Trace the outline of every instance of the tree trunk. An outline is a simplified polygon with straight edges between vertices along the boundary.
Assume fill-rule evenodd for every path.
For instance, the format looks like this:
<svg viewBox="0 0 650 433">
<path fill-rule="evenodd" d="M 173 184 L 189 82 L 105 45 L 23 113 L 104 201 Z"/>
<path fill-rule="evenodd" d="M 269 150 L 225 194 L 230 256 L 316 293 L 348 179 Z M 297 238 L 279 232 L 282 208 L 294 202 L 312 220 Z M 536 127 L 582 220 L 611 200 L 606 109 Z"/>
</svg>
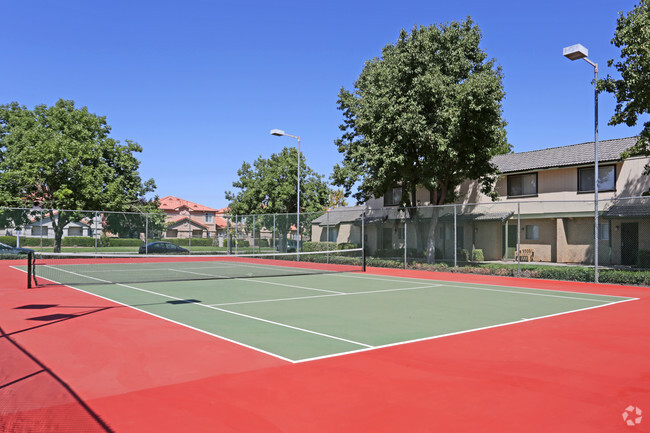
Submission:
<svg viewBox="0 0 650 433">
<path fill-rule="evenodd" d="M 61 252 L 62 239 L 63 235 L 63 230 L 66 224 L 69 222 L 67 217 L 64 217 L 62 211 L 56 214 L 52 210 L 51 219 L 52 225 L 55 237 L 54 240 L 54 247 L 53 252 L 57 253 Z"/>
</svg>

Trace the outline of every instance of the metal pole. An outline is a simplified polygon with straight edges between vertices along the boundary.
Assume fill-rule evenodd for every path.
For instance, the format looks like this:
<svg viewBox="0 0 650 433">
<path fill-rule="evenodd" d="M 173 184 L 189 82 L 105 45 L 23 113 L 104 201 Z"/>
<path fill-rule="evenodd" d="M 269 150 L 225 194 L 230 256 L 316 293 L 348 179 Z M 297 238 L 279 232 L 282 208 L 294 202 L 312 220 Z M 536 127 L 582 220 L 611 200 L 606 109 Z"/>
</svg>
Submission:
<svg viewBox="0 0 650 433">
<path fill-rule="evenodd" d="M 454 205 L 454 269 L 457 270 L 457 252 L 458 248 L 457 241 L 457 207 L 458 206 Z M 472 255 L 473 253 L 473 248 L 472 250 Z"/>
<path fill-rule="evenodd" d="M 255 225 L 256 219 L 254 214 L 253 216 L 252 235 L 252 252 L 255 253 L 255 245 L 256 247 L 255 238 Z"/>
<path fill-rule="evenodd" d="M 408 247 L 407 242 L 408 242 L 406 238 L 407 234 L 408 234 L 406 230 L 406 210 L 404 210 L 404 269 L 406 269 L 408 260 L 407 255 Z"/>
<path fill-rule="evenodd" d="M 329 265 L 329 256 L 330 244 L 330 240 L 329 229 L 330 231 L 329 222 L 329 210 L 327 210 L 326 213 L 326 235 L 327 233 L 326 240 L 326 252 L 327 250 L 326 256 L 327 260 L 326 261 Z"/>
<path fill-rule="evenodd" d="M 40 252 L 43 252 L 43 224 L 44 226 L 43 219 L 43 213 L 41 209 L 39 213 L 40 221 Z"/>
<path fill-rule="evenodd" d="M 521 277 L 521 268 L 520 270 L 521 264 L 521 249 L 520 240 L 521 234 L 520 207 L 520 203 L 517 203 L 517 258 L 517 277 Z"/>
<path fill-rule="evenodd" d="M 300 147 L 301 141 L 300 136 L 297 137 L 298 143 L 298 169 L 297 192 L 297 244 L 296 248 L 297 254 L 297 261 L 300 261 L 300 252 L 301 248 L 300 241 L 301 236 L 300 231 L 300 174 L 301 156 L 301 152 Z"/>
<path fill-rule="evenodd" d="M 148 214 L 145 214 L 145 253 L 148 253 L 148 246 L 147 248 L 148 242 Z"/>
<path fill-rule="evenodd" d="M 595 228 L 594 232 L 595 236 L 594 240 L 595 244 L 594 267 L 594 275 L 595 283 L 599 283 L 599 271 L 598 267 L 599 261 L 599 219 L 598 202 L 599 204 L 598 195 L 599 165 L 598 142 L 598 90 L 597 86 L 598 76 L 598 64 L 593 63 L 595 80 L 594 84 L 595 88 L 595 118 L 594 141 L 595 169 L 594 178 L 594 212 Z"/>
</svg>

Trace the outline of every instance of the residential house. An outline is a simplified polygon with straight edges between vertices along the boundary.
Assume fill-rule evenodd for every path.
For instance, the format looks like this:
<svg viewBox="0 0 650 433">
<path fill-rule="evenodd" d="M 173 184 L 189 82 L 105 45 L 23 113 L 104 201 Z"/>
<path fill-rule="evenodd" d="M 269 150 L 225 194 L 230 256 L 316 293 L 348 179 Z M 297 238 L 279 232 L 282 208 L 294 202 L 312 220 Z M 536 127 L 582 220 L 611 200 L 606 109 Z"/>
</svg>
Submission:
<svg viewBox="0 0 650 433">
<path fill-rule="evenodd" d="M 220 230 L 224 230 L 226 225 L 225 220 L 219 214 L 219 210 L 215 209 L 173 196 L 167 196 L 160 199 L 159 209 L 163 210 L 166 215 L 167 227 L 165 235 L 166 238 L 214 238 L 218 234 Z"/>
<path fill-rule="evenodd" d="M 495 202 L 480 192 L 480 185 L 475 181 L 466 181 L 458 190 L 459 200 L 453 205 L 433 208 L 429 206 L 429 192 L 421 188 L 417 193 L 418 212 L 416 218 L 400 209 L 401 187 L 395 187 L 382 197 L 369 200 L 361 210 L 365 212 L 366 247 L 369 253 L 393 248 L 421 248 L 429 230 L 433 227 L 437 255 L 447 258 L 454 257 L 454 249 L 471 251 L 480 249 L 485 260 L 507 260 L 516 258 L 517 241 L 529 260 L 546 262 L 593 263 L 594 213 L 594 142 L 496 156 L 493 161 L 501 173 L 495 186 L 499 200 Z M 650 200 L 635 199 L 650 188 L 650 176 L 643 176 L 644 167 L 650 160 L 646 157 L 630 157 L 622 160 L 621 154 L 636 143 L 636 137 L 599 141 L 599 264 L 634 264 L 639 250 L 650 250 Z M 321 237 L 321 220 L 311 231 Z M 348 221 L 343 218 L 340 224 L 356 224 Z M 339 225 L 338 233 L 344 232 Z"/>
</svg>

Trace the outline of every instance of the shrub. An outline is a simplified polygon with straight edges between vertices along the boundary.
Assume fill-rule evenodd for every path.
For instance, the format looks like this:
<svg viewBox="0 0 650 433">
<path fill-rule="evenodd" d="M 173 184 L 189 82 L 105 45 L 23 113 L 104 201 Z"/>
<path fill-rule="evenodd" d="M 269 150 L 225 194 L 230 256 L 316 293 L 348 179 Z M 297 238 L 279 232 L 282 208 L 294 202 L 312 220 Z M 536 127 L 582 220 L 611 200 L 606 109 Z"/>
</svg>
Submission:
<svg viewBox="0 0 650 433">
<path fill-rule="evenodd" d="M 0 243 L 3 243 L 10 246 L 15 247 L 16 245 L 16 237 L 14 236 L 0 236 Z"/>
<path fill-rule="evenodd" d="M 63 237 L 61 242 L 62 246 L 68 246 L 89 247 L 93 247 L 95 244 L 95 239 L 91 237 L 67 236 Z"/>
<path fill-rule="evenodd" d="M 472 252 L 472 261 L 476 261 L 475 262 L 484 260 L 484 257 L 482 249 L 474 249 Z"/>
<path fill-rule="evenodd" d="M 114 238 L 109 238 L 108 242 L 109 246 L 115 247 L 124 246 L 139 246 L 143 245 L 143 244 L 142 240 L 129 238 L 130 239 Z"/>
<path fill-rule="evenodd" d="M 335 248 L 337 245 L 333 242 L 303 242 L 302 246 L 304 252 L 325 251 L 331 250 Z"/>
<path fill-rule="evenodd" d="M 457 260 L 463 262 L 468 262 L 469 260 L 469 254 L 468 250 L 464 249 L 458 249 L 457 252 Z"/>
<path fill-rule="evenodd" d="M 264 248 L 270 247 L 269 246 L 269 240 L 267 239 L 260 239 L 258 240 L 259 244 L 259 247 Z"/>
<path fill-rule="evenodd" d="M 650 268 L 650 250 L 640 250 L 639 252 L 638 250 L 637 261 L 637 266 L 643 268 Z"/>
</svg>

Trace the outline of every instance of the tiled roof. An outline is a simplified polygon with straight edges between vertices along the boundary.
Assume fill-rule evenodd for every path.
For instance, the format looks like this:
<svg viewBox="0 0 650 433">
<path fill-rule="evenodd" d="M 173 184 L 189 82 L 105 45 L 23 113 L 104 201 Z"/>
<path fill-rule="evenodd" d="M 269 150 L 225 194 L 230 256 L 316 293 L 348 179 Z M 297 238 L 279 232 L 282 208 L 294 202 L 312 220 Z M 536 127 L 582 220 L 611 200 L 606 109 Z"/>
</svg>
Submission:
<svg viewBox="0 0 650 433">
<path fill-rule="evenodd" d="M 499 155 L 495 156 L 492 161 L 502 173 L 510 173 L 538 169 L 580 165 L 594 163 L 594 142 L 578 144 L 532 151 Z M 637 136 L 618 139 L 599 141 L 599 162 L 608 162 L 620 160 L 620 154 L 637 143 Z"/>
<path fill-rule="evenodd" d="M 329 225 L 331 226 L 346 222 L 353 222 L 360 218 L 366 207 L 356 207 L 335 208 L 325 214 L 313 220 L 312 223 L 314 225 L 319 224 L 317 225 L 325 226 Z"/>
<path fill-rule="evenodd" d="M 163 210 L 175 210 L 183 206 L 188 207 L 192 211 L 206 211 L 217 212 L 217 210 L 209 207 L 205 206 L 172 196 L 167 196 L 160 199 L 159 200 L 160 203 L 159 208 Z"/>
<path fill-rule="evenodd" d="M 646 200 L 642 199 L 627 200 L 619 202 L 613 203 L 610 208 L 603 212 L 603 218 L 614 219 L 630 218 L 633 219 L 646 218 L 650 217 L 650 199 Z"/>
</svg>

